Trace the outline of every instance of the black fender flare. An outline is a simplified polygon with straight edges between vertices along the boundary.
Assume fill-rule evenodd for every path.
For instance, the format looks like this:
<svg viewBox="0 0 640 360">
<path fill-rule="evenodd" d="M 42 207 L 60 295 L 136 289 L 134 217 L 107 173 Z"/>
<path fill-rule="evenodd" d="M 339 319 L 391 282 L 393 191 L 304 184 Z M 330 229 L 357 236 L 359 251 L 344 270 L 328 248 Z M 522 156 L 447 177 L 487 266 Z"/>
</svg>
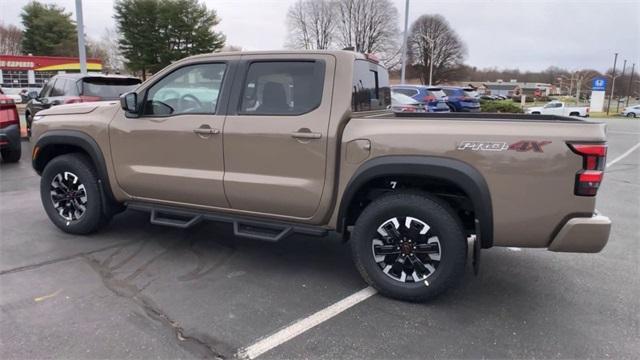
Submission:
<svg viewBox="0 0 640 360">
<path fill-rule="evenodd" d="M 94 139 L 84 132 L 77 130 L 51 130 L 46 132 L 39 138 L 34 146 L 34 150 L 39 149 L 32 158 L 32 166 L 36 172 L 40 175 L 45 167 L 47 159 L 43 159 L 40 155 L 46 153 L 47 147 L 53 146 L 68 145 L 80 148 L 90 157 L 96 169 L 99 178 L 98 181 L 107 199 L 114 203 L 118 203 L 113 195 L 106 166 L 105 158 L 100 148 Z"/>
<path fill-rule="evenodd" d="M 481 173 L 472 166 L 462 161 L 455 159 L 431 156 L 415 156 L 391 155 L 375 158 L 366 162 L 358 168 L 347 185 L 341 199 L 337 221 L 337 230 L 344 229 L 348 209 L 355 195 L 361 187 L 373 179 L 390 176 L 414 176 L 448 181 L 460 187 L 471 200 L 477 220 L 478 234 L 483 248 L 490 248 L 493 244 L 493 216 L 491 196 L 487 183 Z"/>
</svg>

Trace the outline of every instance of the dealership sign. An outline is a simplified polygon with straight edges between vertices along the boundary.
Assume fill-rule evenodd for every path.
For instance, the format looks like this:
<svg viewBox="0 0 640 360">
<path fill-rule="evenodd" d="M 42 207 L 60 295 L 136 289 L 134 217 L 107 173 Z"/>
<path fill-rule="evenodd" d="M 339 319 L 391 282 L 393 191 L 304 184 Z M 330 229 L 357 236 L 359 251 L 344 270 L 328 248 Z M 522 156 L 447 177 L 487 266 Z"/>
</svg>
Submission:
<svg viewBox="0 0 640 360">
<path fill-rule="evenodd" d="M 79 58 L 75 57 L 64 57 L 42 56 L 26 56 L 0 55 L 0 70 L 15 71 L 25 70 L 46 71 L 65 71 L 80 70 Z M 91 58 L 87 60 L 88 70 L 94 71 L 98 71 L 102 70 L 102 64 L 101 59 Z"/>
<path fill-rule="evenodd" d="M 599 77 L 594 79 L 593 80 L 592 87 L 592 91 L 605 91 L 607 82 L 607 80 L 608 79 Z"/>
</svg>

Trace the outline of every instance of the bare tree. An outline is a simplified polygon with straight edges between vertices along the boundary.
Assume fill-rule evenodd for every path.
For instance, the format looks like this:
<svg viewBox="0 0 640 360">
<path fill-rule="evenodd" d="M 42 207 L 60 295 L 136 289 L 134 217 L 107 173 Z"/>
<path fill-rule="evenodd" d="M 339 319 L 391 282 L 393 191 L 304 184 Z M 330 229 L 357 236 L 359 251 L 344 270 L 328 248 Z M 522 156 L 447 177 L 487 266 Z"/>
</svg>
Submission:
<svg viewBox="0 0 640 360">
<path fill-rule="evenodd" d="M 0 24 L 0 54 L 13 55 L 18 55 L 22 54 L 22 48 L 21 44 L 22 40 L 22 31 L 17 26 L 13 25 L 8 25 Z"/>
<path fill-rule="evenodd" d="M 408 39 L 408 49 L 412 62 L 419 72 L 423 83 L 428 84 L 431 76 L 434 83 L 446 78 L 447 73 L 459 65 L 462 61 L 466 53 L 466 48 L 461 40 L 443 16 L 439 15 L 422 15 L 412 24 Z"/>
<path fill-rule="evenodd" d="M 398 23 L 398 14 L 394 5 L 388 0 L 335 0 L 336 13 L 338 18 L 337 31 L 337 39 L 339 47 L 353 47 L 355 51 L 365 53 L 374 53 L 393 54 L 397 50 L 399 34 L 397 23 Z"/>
<path fill-rule="evenodd" d="M 293 48 L 316 49 L 328 49 L 331 45 L 333 41 L 333 36 L 336 23 L 336 19 L 334 15 L 334 2 L 327 0 L 299 0 L 289 8 L 287 15 L 287 24 L 289 32 L 288 46 Z"/>
</svg>

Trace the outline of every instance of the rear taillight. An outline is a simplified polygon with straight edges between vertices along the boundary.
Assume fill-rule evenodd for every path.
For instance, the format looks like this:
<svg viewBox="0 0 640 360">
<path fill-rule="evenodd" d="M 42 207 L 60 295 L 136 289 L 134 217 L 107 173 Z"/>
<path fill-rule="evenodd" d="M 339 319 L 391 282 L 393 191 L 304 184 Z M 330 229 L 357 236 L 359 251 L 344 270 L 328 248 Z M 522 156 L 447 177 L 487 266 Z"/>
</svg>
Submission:
<svg viewBox="0 0 640 360">
<path fill-rule="evenodd" d="M 0 99 L 0 128 L 4 128 L 11 125 L 19 125 L 19 118 L 18 114 L 17 109 L 12 99 Z"/>
<path fill-rule="evenodd" d="M 573 152 L 582 156 L 583 160 L 583 168 L 576 173 L 575 187 L 574 191 L 575 195 L 582 196 L 595 196 L 604 176 L 604 171 L 606 164 L 607 144 L 582 144 L 570 143 L 569 146 Z"/>
</svg>

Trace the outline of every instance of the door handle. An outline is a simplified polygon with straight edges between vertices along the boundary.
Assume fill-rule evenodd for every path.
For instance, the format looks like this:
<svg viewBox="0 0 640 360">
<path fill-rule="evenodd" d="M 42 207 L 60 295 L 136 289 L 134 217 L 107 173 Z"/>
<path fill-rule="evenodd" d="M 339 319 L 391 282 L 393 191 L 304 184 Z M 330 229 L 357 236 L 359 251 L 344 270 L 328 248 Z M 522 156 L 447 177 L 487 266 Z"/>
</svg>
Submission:
<svg viewBox="0 0 640 360">
<path fill-rule="evenodd" d="M 300 130 L 296 132 L 292 132 L 291 135 L 293 138 L 300 139 L 308 140 L 313 139 L 319 139 L 322 137 L 322 133 L 312 132 L 308 129 L 300 129 Z"/>
<path fill-rule="evenodd" d="M 201 127 L 193 130 L 193 132 L 199 135 L 204 135 L 219 134 L 220 132 L 220 130 L 211 128 L 209 127 Z"/>
</svg>

